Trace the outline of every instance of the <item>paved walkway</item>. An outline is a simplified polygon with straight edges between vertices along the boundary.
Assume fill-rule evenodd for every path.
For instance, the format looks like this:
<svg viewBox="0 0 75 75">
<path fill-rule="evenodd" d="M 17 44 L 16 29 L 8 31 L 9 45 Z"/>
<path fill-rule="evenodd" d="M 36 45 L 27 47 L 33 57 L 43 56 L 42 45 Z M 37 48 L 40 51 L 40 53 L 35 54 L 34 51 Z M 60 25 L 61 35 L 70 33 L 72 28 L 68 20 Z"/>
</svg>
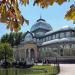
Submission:
<svg viewBox="0 0 75 75">
<path fill-rule="evenodd" d="M 75 64 L 60 64 L 60 73 L 57 75 L 75 75 Z"/>
</svg>

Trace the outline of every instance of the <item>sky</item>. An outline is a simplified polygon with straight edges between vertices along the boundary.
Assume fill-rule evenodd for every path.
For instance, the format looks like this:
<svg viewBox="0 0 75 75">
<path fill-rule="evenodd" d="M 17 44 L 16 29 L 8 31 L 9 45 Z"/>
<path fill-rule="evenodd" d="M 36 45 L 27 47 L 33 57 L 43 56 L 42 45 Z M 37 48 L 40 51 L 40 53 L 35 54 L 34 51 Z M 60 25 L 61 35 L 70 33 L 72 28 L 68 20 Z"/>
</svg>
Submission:
<svg viewBox="0 0 75 75">
<path fill-rule="evenodd" d="M 71 2 L 66 2 L 61 5 L 61 6 L 55 3 L 54 4 L 53 6 L 50 6 L 46 9 L 47 8 L 43 9 L 38 6 L 37 5 L 33 6 L 33 0 L 29 0 L 31 1 L 29 5 L 26 6 L 19 4 L 19 6 L 21 13 L 23 16 L 25 18 L 29 20 L 29 24 L 28 26 L 25 22 L 24 24 L 21 28 L 21 30 L 19 31 L 24 32 L 29 31 L 32 26 L 33 25 L 37 22 L 35 21 L 40 18 L 40 14 L 42 17 L 42 18 L 46 20 L 48 24 L 50 24 L 52 26 L 53 30 L 57 30 L 65 26 L 69 26 L 74 27 L 75 26 L 72 21 L 68 21 L 65 19 L 64 18 L 65 15 L 68 10 L 69 10 L 70 6 L 70 5 L 74 4 L 74 0 L 71 0 Z M 6 24 L 4 24 L 0 23 L 0 39 L 4 34 L 9 33 L 11 33 L 9 32 L 11 31 L 6 29 Z"/>
</svg>

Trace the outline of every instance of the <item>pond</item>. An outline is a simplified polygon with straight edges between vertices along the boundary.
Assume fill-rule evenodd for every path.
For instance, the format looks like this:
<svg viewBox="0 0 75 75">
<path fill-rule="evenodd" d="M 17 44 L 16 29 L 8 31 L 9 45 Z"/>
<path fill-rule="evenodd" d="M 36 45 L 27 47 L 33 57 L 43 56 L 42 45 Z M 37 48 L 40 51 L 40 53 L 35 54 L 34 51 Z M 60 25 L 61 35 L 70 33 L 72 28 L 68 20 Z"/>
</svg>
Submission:
<svg viewBox="0 0 75 75">
<path fill-rule="evenodd" d="M 23 68 L 11 68 L 3 69 L 5 68 L 0 68 L 0 75 L 56 75 L 58 73 L 57 68 L 52 66 L 45 65 L 43 66 L 34 66 L 30 68 L 25 69 Z"/>
</svg>

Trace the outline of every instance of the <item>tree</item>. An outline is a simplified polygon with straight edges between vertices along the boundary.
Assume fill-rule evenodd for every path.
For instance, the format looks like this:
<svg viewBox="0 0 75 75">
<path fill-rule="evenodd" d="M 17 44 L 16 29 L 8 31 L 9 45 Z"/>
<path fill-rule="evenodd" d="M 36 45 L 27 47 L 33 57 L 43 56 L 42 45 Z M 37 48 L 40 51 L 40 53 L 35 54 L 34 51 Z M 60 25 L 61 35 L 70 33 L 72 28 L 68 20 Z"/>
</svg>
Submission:
<svg viewBox="0 0 75 75">
<path fill-rule="evenodd" d="M 9 43 L 12 47 L 14 44 L 14 34 L 12 33 L 8 34 L 6 34 L 2 36 L 1 41 L 1 43 Z"/>
<path fill-rule="evenodd" d="M 1 42 L 4 43 L 9 41 L 9 35 L 7 34 L 5 35 L 3 35 L 2 39 L 1 37 Z"/>
<path fill-rule="evenodd" d="M 21 32 L 17 32 L 15 33 L 16 32 L 8 34 L 3 35 L 2 39 L 1 37 L 1 42 L 4 43 L 8 43 L 12 46 L 19 45 L 21 41 L 22 41 L 24 37 L 23 38 L 24 34 Z"/>
<path fill-rule="evenodd" d="M 1 0 L 3 1 L 0 0 L 0 12 L 1 16 L 0 17 L 0 21 L 7 24 L 7 28 L 11 28 L 10 29 L 12 32 L 13 30 L 17 32 L 18 31 L 20 30 L 21 26 L 21 24 L 22 26 L 24 22 L 28 23 L 28 20 L 24 19 L 24 17 L 19 13 L 21 13 L 18 6 L 18 0 Z M 28 0 L 20 0 L 22 4 L 23 2 L 24 4 L 25 6 Z"/>
<path fill-rule="evenodd" d="M 17 30 L 18 32 L 25 21 L 27 24 L 29 23 L 28 20 L 24 19 L 24 18 L 21 14 L 20 10 L 19 9 L 19 0 L 0 0 L 0 16 L 1 14 L 0 18 L 0 22 L 5 23 L 7 24 L 7 28 L 11 28 L 10 29 L 12 32 L 13 30 L 17 32 Z M 70 2 L 70 0 L 34 0 L 33 6 L 34 5 L 35 7 L 35 3 L 36 4 L 41 7 L 43 8 L 47 8 L 49 5 L 53 5 L 54 3 L 58 3 L 60 5 L 64 3 L 65 2 Z M 69 20 L 73 20 L 75 24 L 75 8 L 74 4 L 71 8 L 70 6 L 70 9 L 65 16 L 65 18 Z M 25 7 L 28 3 L 29 5 L 29 0 L 20 0 L 20 3 L 25 5 Z"/>
<path fill-rule="evenodd" d="M 13 50 L 10 45 L 11 44 L 5 43 L 0 43 L 0 60 L 5 60 L 3 59 L 8 60 L 12 60 L 13 56 Z"/>
<path fill-rule="evenodd" d="M 21 32 L 17 33 L 15 33 L 15 37 L 14 35 L 15 39 L 15 45 L 19 45 L 20 43 L 23 39 L 23 33 Z"/>
<path fill-rule="evenodd" d="M 8 42 L 13 48 L 14 45 L 14 41 L 15 43 L 14 38 L 14 33 L 10 33 L 8 36 Z"/>
</svg>

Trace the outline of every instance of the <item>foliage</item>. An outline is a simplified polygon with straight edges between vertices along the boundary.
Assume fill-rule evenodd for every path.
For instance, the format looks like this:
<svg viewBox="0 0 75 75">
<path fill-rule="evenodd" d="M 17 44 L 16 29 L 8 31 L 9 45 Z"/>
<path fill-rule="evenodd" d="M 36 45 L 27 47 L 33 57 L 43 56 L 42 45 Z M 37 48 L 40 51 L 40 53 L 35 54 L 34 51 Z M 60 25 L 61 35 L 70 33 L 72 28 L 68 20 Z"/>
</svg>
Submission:
<svg viewBox="0 0 75 75">
<path fill-rule="evenodd" d="M 15 45 L 19 45 L 20 43 L 23 39 L 23 33 L 21 32 L 17 33 L 14 33 L 14 39 L 15 37 L 14 44 Z"/>
<path fill-rule="evenodd" d="M 12 46 L 17 45 L 19 45 L 23 38 L 23 33 L 21 32 L 14 33 L 16 32 L 4 35 L 3 36 L 1 39 L 1 42 L 4 43 L 8 43 Z"/>
<path fill-rule="evenodd" d="M 75 23 L 75 5 L 71 5 L 69 11 L 66 13 L 65 18 L 65 19 L 69 20 L 73 20 L 74 25 Z"/>
<path fill-rule="evenodd" d="M 24 18 L 21 14 L 20 9 L 19 11 L 18 0 L 1 0 L 3 1 L 0 0 L 0 21 L 7 24 L 7 28 L 11 28 L 10 29 L 12 32 L 13 30 L 17 32 L 18 31 L 20 30 L 21 26 L 21 24 L 22 26 L 24 22 L 28 23 L 28 20 L 24 19 Z M 23 2 L 25 6 L 27 2 L 28 4 L 28 0 L 20 0 L 22 4 Z"/>
<path fill-rule="evenodd" d="M 9 61 L 10 60 L 13 58 L 13 50 L 9 44 L 7 43 L 0 43 L 0 60 L 3 60 L 5 57 L 5 52 L 6 52 L 6 57 Z M 5 51 L 5 50 L 6 50 L 6 51 Z"/>
<path fill-rule="evenodd" d="M 67 0 L 35 0 L 34 5 L 36 4 L 43 8 L 47 8 L 49 5 L 53 5 L 55 2 L 59 4 L 60 5 L 64 3 L 65 2 L 67 2 Z"/>
<path fill-rule="evenodd" d="M 25 22 L 28 24 L 29 23 L 28 20 L 24 19 L 24 18 L 21 14 L 20 10 L 19 9 L 19 0 L 0 0 L 0 22 L 5 23 L 6 23 L 7 27 L 8 30 L 10 28 L 11 31 L 15 31 L 18 32 L 21 28 L 21 27 L 24 23 Z M 71 0 L 34 0 L 33 6 L 34 5 L 35 7 L 35 3 L 36 4 L 41 7 L 44 8 L 46 8 L 50 5 L 54 5 L 52 4 L 56 3 L 60 5 L 64 3 L 64 2 L 68 2 Z M 65 16 L 66 19 L 69 20 L 73 20 L 75 24 L 75 6 L 71 7 L 70 9 Z M 20 0 L 20 3 L 25 5 L 25 7 L 28 3 L 29 5 L 29 0 Z"/>
</svg>

